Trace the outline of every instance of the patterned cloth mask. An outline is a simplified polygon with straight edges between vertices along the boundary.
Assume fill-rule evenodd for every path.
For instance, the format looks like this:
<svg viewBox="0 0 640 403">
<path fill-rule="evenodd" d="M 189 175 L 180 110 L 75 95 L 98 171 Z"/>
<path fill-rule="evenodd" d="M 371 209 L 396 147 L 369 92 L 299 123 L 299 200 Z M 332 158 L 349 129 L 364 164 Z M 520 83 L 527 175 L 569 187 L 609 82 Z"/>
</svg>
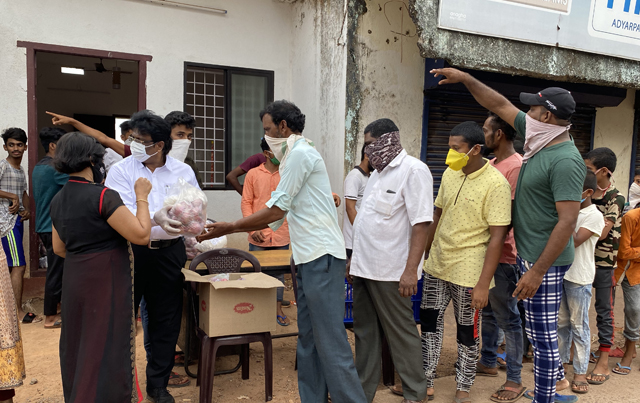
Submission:
<svg viewBox="0 0 640 403">
<path fill-rule="evenodd" d="M 374 142 L 366 147 L 365 152 L 368 155 L 370 163 L 380 174 L 394 158 L 402 152 L 403 148 L 400 142 L 399 131 L 391 132 L 382 135 Z"/>
</svg>

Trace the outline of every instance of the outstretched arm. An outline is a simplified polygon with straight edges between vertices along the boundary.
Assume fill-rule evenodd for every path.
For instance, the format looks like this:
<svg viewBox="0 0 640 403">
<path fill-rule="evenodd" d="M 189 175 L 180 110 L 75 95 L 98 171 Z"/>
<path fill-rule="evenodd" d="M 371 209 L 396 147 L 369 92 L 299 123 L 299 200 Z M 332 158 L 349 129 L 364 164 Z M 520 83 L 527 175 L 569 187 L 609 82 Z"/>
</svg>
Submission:
<svg viewBox="0 0 640 403">
<path fill-rule="evenodd" d="M 55 125 L 61 125 L 68 124 L 72 126 L 77 130 L 94 138 L 105 147 L 110 148 L 123 157 L 125 157 L 125 149 L 123 144 L 101 132 L 86 125 L 72 118 L 46 111 L 46 113 L 53 117 L 51 122 Z"/>
<path fill-rule="evenodd" d="M 515 119 L 520 110 L 512 104 L 509 100 L 499 93 L 481 82 L 469 74 L 453 68 L 443 68 L 441 69 L 434 69 L 430 71 L 436 77 L 441 75 L 446 78 L 439 82 L 439 85 L 459 83 L 464 84 L 478 103 L 490 111 L 495 113 L 506 122 L 513 127 Z"/>
</svg>

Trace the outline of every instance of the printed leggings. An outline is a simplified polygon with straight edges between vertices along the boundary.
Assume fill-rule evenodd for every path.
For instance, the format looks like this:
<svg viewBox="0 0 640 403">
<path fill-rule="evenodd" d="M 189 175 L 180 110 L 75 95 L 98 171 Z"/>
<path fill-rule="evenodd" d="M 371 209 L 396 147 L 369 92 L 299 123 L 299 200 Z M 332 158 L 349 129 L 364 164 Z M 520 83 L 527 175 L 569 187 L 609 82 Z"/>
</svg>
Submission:
<svg viewBox="0 0 640 403">
<path fill-rule="evenodd" d="M 480 311 L 471 308 L 471 299 L 470 288 L 457 285 L 437 278 L 426 273 L 423 282 L 423 294 L 420 315 L 422 334 L 422 344 L 423 366 L 427 380 L 428 389 L 434 386 L 435 372 L 441 354 L 444 331 L 444 314 L 449 302 L 453 301 L 454 311 L 457 324 L 457 342 L 458 358 L 455 365 L 457 390 L 468 392 L 475 381 L 476 365 L 479 354 L 479 339 L 478 328 Z"/>
</svg>

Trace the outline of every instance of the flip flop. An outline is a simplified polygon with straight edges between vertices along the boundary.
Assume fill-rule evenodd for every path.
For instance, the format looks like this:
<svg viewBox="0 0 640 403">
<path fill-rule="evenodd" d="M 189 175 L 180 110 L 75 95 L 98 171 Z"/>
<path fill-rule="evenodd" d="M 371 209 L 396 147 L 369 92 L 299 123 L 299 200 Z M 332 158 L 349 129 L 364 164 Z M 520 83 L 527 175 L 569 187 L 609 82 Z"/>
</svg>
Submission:
<svg viewBox="0 0 640 403">
<path fill-rule="evenodd" d="M 577 389 L 578 387 L 587 386 L 589 385 L 588 382 L 578 381 L 573 380 L 571 384 L 571 389 L 573 393 L 582 394 L 588 393 L 588 387 L 587 390 L 583 390 Z"/>
<path fill-rule="evenodd" d="M 60 319 L 56 321 L 55 321 L 53 325 L 44 325 L 44 328 L 47 329 L 55 329 L 60 328 L 62 324 L 62 320 Z"/>
<path fill-rule="evenodd" d="M 177 388 L 181 387 L 185 387 L 190 385 L 191 381 L 188 376 L 184 375 L 181 375 L 175 372 L 171 372 L 171 373 L 167 387 Z"/>
<path fill-rule="evenodd" d="M 502 359 L 504 363 L 502 363 L 498 360 L 497 359 L 497 363 L 500 369 L 505 369 L 507 368 L 506 361 L 506 356 L 507 356 L 506 352 L 502 352 L 504 353 L 498 353 L 496 354 L 497 358 L 498 358 Z"/>
<path fill-rule="evenodd" d="M 628 375 L 631 371 L 632 370 L 631 367 L 625 366 L 620 365 L 619 361 L 614 368 L 613 367 L 612 372 L 617 374 L 620 375 Z M 630 372 L 621 372 L 622 369 L 627 370 Z"/>
<path fill-rule="evenodd" d="M 526 387 L 523 387 L 519 389 L 515 387 L 510 387 L 502 385 L 502 386 L 494 393 L 499 395 L 501 391 L 508 391 L 513 392 L 518 394 L 515 398 L 507 400 L 502 400 L 497 397 L 490 396 L 490 400 L 491 400 L 495 402 L 502 403 L 509 403 L 514 402 L 524 395 L 523 394 L 527 391 Z"/>
<path fill-rule="evenodd" d="M 290 323 L 286 323 L 285 321 L 287 318 L 287 316 L 285 316 L 277 315 L 277 323 L 281 326 L 289 326 Z"/>
<path fill-rule="evenodd" d="M 574 403 L 578 401 L 578 397 L 573 395 L 561 395 L 557 393 L 556 392 L 554 400 L 554 403 Z M 530 400 L 533 400 L 533 395 L 534 391 L 532 390 L 528 390 L 522 395 L 526 398 Z"/>
<path fill-rule="evenodd" d="M 401 389 L 397 389 L 395 385 L 388 387 L 390 391 L 394 394 L 399 396 L 403 396 L 403 390 Z"/>
<path fill-rule="evenodd" d="M 599 356 L 595 355 L 595 352 L 591 352 L 589 360 L 590 363 L 597 363 Z"/>
<path fill-rule="evenodd" d="M 495 374 L 491 373 L 485 372 L 485 370 L 481 368 L 477 364 L 476 371 L 476 376 L 493 377 L 498 377 L 498 373 L 496 372 Z"/>
<path fill-rule="evenodd" d="M 472 401 L 470 397 L 460 398 L 454 397 L 454 403 L 471 403 Z"/>
<path fill-rule="evenodd" d="M 589 384 L 596 385 L 601 385 L 607 381 L 610 377 L 610 375 L 600 374 L 591 373 L 590 376 L 593 377 L 595 376 L 604 377 L 604 380 L 600 381 L 595 381 L 591 379 L 587 379 L 587 381 Z"/>
<path fill-rule="evenodd" d="M 25 315 L 21 322 L 21 323 L 25 324 L 38 323 L 42 321 L 42 318 L 40 318 L 37 321 L 38 317 L 33 313 L 29 312 L 25 314 Z"/>
</svg>

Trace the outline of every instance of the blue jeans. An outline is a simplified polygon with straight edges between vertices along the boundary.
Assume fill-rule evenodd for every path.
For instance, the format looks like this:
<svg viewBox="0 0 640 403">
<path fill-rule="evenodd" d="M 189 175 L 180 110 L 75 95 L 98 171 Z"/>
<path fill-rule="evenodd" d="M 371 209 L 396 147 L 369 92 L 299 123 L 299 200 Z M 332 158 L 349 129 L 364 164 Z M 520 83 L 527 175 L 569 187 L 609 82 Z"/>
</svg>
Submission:
<svg viewBox="0 0 640 403">
<path fill-rule="evenodd" d="M 139 308 L 140 312 L 141 321 L 143 330 L 143 338 L 144 346 L 146 353 L 147 362 L 151 361 L 150 360 L 150 352 L 151 344 L 149 340 L 148 331 L 149 321 L 149 317 L 144 297 L 142 297 Z"/>
<path fill-rule="evenodd" d="M 560 356 L 563 363 L 568 363 L 570 360 L 570 355 L 572 340 L 575 344 L 573 363 L 574 373 L 580 375 L 586 374 L 588 369 L 591 340 L 589 324 L 589 311 L 592 294 L 592 284 L 585 285 L 581 285 L 565 280 L 564 281 L 562 300 L 558 316 L 558 340 Z"/>
<path fill-rule="evenodd" d="M 254 251 L 277 250 L 289 250 L 289 245 L 278 247 L 262 247 L 249 243 L 249 251 Z M 277 301 L 282 303 L 283 299 L 284 287 L 277 287 Z M 275 278 L 284 283 L 284 274 L 272 275 Z"/>
<path fill-rule="evenodd" d="M 632 341 L 636 341 L 640 340 L 640 284 L 633 286 L 632 287 L 626 277 L 621 283 L 624 299 L 624 303 L 625 325 L 623 334 L 626 339 Z"/>
<path fill-rule="evenodd" d="M 298 289 L 298 338 L 297 351 L 298 373 L 298 385 L 301 401 L 305 403 L 328 403 L 328 392 L 336 403 L 367 403 L 355 366 L 353 356 L 343 323 L 345 310 L 345 283 L 346 261 L 329 255 L 324 255 L 310 262 L 298 265 L 297 281 Z"/>
<path fill-rule="evenodd" d="M 511 297 L 519 278 L 517 265 L 499 263 L 494 276 L 495 286 L 489 291 L 489 303 L 482 311 L 482 346 L 480 363 L 486 367 L 492 368 L 496 367 L 497 359 L 496 352 L 502 340 L 500 335 L 502 329 L 506 339 L 506 348 L 507 380 L 521 385 L 521 378 L 523 347 L 523 337 L 520 314 L 517 304 L 517 298 Z"/>
</svg>

